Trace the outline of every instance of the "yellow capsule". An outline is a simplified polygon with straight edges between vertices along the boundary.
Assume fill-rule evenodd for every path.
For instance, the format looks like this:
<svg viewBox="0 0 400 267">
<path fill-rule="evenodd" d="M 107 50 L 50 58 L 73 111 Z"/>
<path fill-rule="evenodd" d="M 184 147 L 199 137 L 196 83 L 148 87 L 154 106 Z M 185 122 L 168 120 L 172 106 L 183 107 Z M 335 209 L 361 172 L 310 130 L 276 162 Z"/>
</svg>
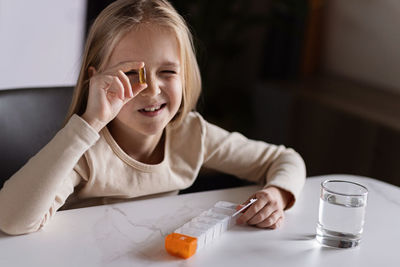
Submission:
<svg viewBox="0 0 400 267">
<path fill-rule="evenodd" d="M 146 83 L 146 71 L 145 67 L 143 67 L 139 69 L 139 83 L 142 84 Z"/>
</svg>

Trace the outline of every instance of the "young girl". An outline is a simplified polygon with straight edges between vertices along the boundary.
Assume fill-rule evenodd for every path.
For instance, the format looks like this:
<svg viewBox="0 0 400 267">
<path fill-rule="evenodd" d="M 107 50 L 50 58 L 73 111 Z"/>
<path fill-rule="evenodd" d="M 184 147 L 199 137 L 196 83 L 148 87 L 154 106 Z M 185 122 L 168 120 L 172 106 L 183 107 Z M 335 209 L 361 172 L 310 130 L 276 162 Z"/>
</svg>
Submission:
<svg viewBox="0 0 400 267">
<path fill-rule="evenodd" d="M 230 133 L 205 121 L 198 113 L 190 111 L 195 107 L 201 88 L 200 75 L 193 48 L 191 35 L 184 21 L 166 0 L 120 0 L 113 3 L 102 12 L 94 23 L 89 34 L 84 54 L 83 63 L 66 124 L 49 143 L 20 170 L 7 181 L 0 193 L 0 229 L 9 234 L 22 234 L 36 231 L 43 227 L 60 207 L 67 208 L 113 202 L 117 199 L 130 199 L 148 195 L 170 194 L 191 186 L 203 166 L 265 184 L 264 188 L 249 197 L 259 199 L 238 218 L 238 223 L 245 223 L 263 228 L 278 228 L 284 219 L 284 210 L 292 206 L 301 190 L 305 179 L 305 168 L 301 157 L 291 149 L 250 140 L 237 133 Z M 146 71 L 146 83 L 136 83 L 138 72 L 144 66 Z"/>
</svg>

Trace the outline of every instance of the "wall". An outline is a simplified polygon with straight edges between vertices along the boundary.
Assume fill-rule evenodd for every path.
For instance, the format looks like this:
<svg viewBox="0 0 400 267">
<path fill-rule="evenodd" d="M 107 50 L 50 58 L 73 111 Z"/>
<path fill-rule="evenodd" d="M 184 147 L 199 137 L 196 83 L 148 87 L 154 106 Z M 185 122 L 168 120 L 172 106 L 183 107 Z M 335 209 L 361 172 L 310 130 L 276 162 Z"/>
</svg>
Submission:
<svg viewBox="0 0 400 267">
<path fill-rule="evenodd" d="M 328 72 L 360 81 L 368 83 L 374 86 L 391 90 L 400 94 L 400 36 L 399 32 L 400 22 L 400 0 L 326 0 L 326 27 L 324 31 L 325 37 L 325 51 L 323 59 L 323 68 Z"/>
<path fill-rule="evenodd" d="M 47 0 L 36 0 L 32 1 L 20 0 L 0 0 L 0 89 L 39 86 L 70 85 L 75 84 L 80 63 L 80 58 L 83 46 L 84 31 L 85 29 L 86 1 L 78 0 L 61 1 Z"/>
</svg>

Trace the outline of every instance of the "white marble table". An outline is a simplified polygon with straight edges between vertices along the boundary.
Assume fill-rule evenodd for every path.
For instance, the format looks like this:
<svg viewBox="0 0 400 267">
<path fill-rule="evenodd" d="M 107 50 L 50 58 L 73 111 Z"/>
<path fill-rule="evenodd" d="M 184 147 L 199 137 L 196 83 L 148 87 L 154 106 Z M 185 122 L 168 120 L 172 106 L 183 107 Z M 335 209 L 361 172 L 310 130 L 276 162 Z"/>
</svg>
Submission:
<svg viewBox="0 0 400 267">
<path fill-rule="evenodd" d="M 51 223 L 44 229 L 34 234 L 19 236 L 8 236 L 0 232 L 0 266 L 159 266 L 296 266 L 400 266 L 399 242 L 400 238 L 400 188 L 372 179 L 346 175 L 333 175 L 329 176 L 308 178 L 304 190 L 295 207 L 286 212 L 286 221 L 279 230 L 264 230 L 247 226 L 235 226 L 217 241 L 187 260 L 176 258 L 166 253 L 164 249 L 164 237 L 171 232 L 202 211 L 211 208 L 219 199 L 240 203 L 258 188 L 253 186 L 197 193 L 72 210 L 59 212 Z M 360 247 L 349 249 L 337 249 L 320 246 L 314 238 L 318 212 L 319 190 L 320 182 L 328 178 L 336 178 L 360 182 L 369 188 L 369 197 L 363 239 Z"/>
</svg>

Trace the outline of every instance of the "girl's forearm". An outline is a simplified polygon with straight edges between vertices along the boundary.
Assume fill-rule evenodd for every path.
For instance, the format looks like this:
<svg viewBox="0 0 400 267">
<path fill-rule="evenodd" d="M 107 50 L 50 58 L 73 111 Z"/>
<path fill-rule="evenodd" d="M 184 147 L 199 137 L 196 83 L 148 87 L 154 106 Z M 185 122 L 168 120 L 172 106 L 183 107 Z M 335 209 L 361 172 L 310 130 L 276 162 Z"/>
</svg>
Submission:
<svg viewBox="0 0 400 267">
<path fill-rule="evenodd" d="M 11 234 L 21 234 L 38 230 L 42 224 L 56 200 L 57 192 L 65 184 L 65 180 L 70 178 L 69 176 L 74 175 L 73 169 L 86 150 L 99 138 L 99 135 L 80 118 L 77 116 L 73 116 L 67 125 L 57 133 L 55 137 L 33 157 L 16 173 L 5 183 L 0 193 L 0 229 L 5 232 Z"/>
</svg>

